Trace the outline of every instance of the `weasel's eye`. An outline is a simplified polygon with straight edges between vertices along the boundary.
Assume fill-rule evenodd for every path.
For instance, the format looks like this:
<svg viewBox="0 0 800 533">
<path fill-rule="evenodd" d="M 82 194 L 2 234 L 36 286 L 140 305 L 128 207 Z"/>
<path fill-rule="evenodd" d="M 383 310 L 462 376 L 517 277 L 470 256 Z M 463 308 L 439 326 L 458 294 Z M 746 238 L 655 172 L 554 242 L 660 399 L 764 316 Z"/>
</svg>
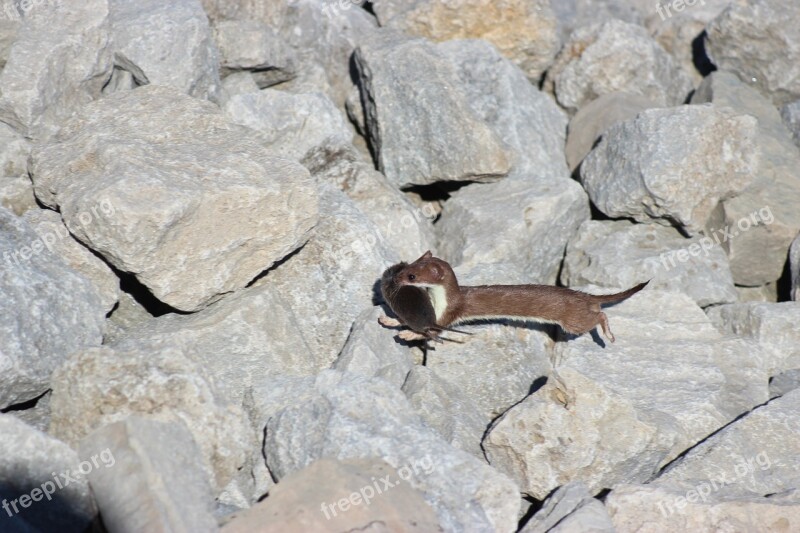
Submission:
<svg viewBox="0 0 800 533">
<path fill-rule="evenodd" d="M 409 281 L 414 281 L 416 278 L 417 277 L 413 274 L 409 274 L 408 277 Z"/>
</svg>

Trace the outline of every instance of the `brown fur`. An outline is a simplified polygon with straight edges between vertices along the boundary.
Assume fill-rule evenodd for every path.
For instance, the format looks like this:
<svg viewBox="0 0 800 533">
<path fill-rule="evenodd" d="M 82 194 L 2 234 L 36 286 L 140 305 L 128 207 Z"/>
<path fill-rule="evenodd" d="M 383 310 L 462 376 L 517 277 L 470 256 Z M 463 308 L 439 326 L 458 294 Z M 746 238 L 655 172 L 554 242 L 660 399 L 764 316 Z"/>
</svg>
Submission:
<svg viewBox="0 0 800 533">
<path fill-rule="evenodd" d="M 447 305 L 437 320 L 439 326 L 446 327 L 472 320 L 484 318 L 510 318 L 558 324 L 568 333 L 579 335 L 590 331 L 599 325 L 612 343 L 615 339 L 609 327 L 607 316 L 601 309 L 600 304 L 622 301 L 644 288 L 648 282 L 642 283 L 628 290 L 610 295 L 594 295 L 566 288 L 542 285 L 505 285 L 459 286 L 456 276 L 448 263 L 432 256 L 430 251 L 395 274 L 396 284 L 426 287 L 431 295 L 436 286 L 443 287 Z"/>
</svg>

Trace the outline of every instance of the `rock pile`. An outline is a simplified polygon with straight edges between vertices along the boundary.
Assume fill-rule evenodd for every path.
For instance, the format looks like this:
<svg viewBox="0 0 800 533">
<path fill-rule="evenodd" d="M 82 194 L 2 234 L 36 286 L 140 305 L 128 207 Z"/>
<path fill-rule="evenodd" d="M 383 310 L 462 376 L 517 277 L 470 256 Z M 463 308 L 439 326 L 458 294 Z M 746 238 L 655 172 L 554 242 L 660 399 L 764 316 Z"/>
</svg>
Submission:
<svg viewBox="0 0 800 533">
<path fill-rule="evenodd" d="M 800 530 L 800 8 L 795 0 L 638 1 L 333 0 L 14 0 L 0 12 L 0 524 L 1 531 L 349 531 L 791 531 Z M 509 323 L 468 325 L 464 344 L 409 345 L 377 322 L 384 311 L 376 281 L 387 266 L 429 250 L 452 264 L 462 284 L 555 284 L 610 294 L 651 278 L 649 288 L 606 311 L 618 341 L 607 345 L 596 335 L 568 336 L 555 326 Z"/>
</svg>

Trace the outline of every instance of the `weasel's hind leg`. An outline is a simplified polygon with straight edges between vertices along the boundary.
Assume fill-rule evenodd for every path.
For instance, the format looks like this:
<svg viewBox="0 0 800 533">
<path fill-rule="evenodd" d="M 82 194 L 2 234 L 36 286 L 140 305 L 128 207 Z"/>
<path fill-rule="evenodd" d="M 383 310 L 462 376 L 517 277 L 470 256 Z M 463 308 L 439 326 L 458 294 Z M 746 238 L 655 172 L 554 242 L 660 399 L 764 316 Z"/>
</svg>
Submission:
<svg viewBox="0 0 800 533">
<path fill-rule="evenodd" d="M 599 322 L 602 328 L 603 332 L 610 342 L 615 342 L 615 338 L 613 334 L 610 329 L 607 316 L 602 310 L 599 314 Z"/>
</svg>

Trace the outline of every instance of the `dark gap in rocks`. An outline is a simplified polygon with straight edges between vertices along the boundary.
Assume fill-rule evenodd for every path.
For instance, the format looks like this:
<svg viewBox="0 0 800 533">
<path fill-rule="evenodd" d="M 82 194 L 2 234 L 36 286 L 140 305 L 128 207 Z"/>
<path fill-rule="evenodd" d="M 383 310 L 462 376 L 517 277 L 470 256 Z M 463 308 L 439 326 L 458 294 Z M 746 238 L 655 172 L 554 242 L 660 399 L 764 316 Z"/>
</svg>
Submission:
<svg viewBox="0 0 800 533">
<path fill-rule="evenodd" d="M 51 389 L 49 389 L 44 392 L 38 396 L 30 400 L 8 406 L 2 409 L 0 409 L 0 413 L 10 413 L 18 411 L 23 411 L 33 409 L 41 399 L 51 391 Z"/>
<path fill-rule="evenodd" d="M 376 16 L 375 12 L 374 11 L 374 6 L 372 1 L 368 0 L 362 3 L 361 7 L 367 12 L 374 16 Z"/>
<path fill-rule="evenodd" d="M 528 394 L 529 395 L 533 394 L 546 384 L 548 380 L 547 376 L 541 376 L 532 382 Z"/>
<path fill-rule="evenodd" d="M 791 301 L 791 293 L 792 289 L 791 282 L 791 267 L 787 251 L 787 258 L 781 275 L 776 284 L 777 297 L 776 302 L 784 302 Z"/>
<path fill-rule="evenodd" d="M 244 288 L 249 288 L 257 282 L 266 276 L 271 272 L 278 268 L 284 264 L 289 260 L 296 255 L 304 248 L 307 243 L 304 244 L 281 259 L 276 262 L 272 265 L 255 276 Z"/>
<path fill-rule="evenodd" d="M 521 498 L 531 504 L 527 511 L 523 515 L 520 519 L 518 523 L 518 531 L 522 530 L 523 527 L 531 520 L 534 515 L 540 511 L 543 506 L 544 500 L 538 500 L 529 496 L 525 495 Z M 552 495 L 552 491 L 548 496 Z"/>
<path fill-rule="evenodd" d="M 131 273 L 120 271 L 109 264 L 120 280 L 120 290 L 128 294 L 150 314 L 155 317 L 171 313 L 184 315 L 190 313 L 179 310 L 161 301 L 153 295 L 147 287 L 137 280 L 135 276 Z"/>
<path fill-rule="evenodd" d="M 691 42 L 692 50 L 692 60 L 695 67 L 703 77 L 705 77 L 712 72 L 717 70 L 716 66 L 712 63 L 705 50 L 704 42 L 707 35 L 706 31 L 704 30 Z"/>
<path fill-rule="evenodd" d="M 443 181 L 425 185 L 413 185 L 401 188 L 402 192 L 409 192 L 418 195 L 420 199 L 426 202 L 444 202 L 448 200 L 453 193 L 464 187 L 479 182 L 469 181 Z M 434 225 L 439 219 L 438 215 L 433 221 Z"/>
<path fill-rule="evenodd" d="M 590 201 L 590 219 L 593 220 L 603 221 L 614 220 L 598 209 L 594 203 Z"/>
<path fill-rule="evenodd" d="M 603 502 L 605 502 L 605 500 L 606 496 L 612 492 L 612 489 L 608 488 L 604 488 L 600 491 L 599 491 L 595 498 Z"/>
</svg>

